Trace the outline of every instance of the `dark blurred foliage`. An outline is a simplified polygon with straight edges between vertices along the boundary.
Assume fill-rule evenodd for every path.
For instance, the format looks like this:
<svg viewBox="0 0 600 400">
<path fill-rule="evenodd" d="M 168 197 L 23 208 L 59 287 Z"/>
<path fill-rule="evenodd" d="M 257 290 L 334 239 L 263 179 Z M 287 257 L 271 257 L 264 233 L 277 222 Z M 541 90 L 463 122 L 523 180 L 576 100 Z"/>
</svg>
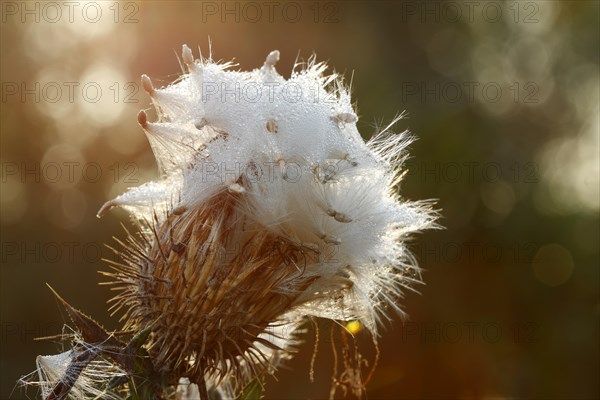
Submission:
<svg viewBox="0 0 600 400">
<path fill-rule="evenodd" d="M 450 2 L 338 2 L 254 3 L 254 10 L 242 2 L 156 2 L 76 4 L 71 22 L 67 7 L 58 3 L 61 17 L 43 2 L 3 2 L 1 32 L 2 87 L 1 136 L 2 185 L 1 352 L 1 398 L 22 398 L 25 392 L 14 388 L 18 378 L 34 370 L 36 355 L 58 353 L 61 345 L 32 338 L 57 334 L 67 320 L 45 285 L 46 281 L 69 301 L 113 330 L 120 327 L 116 317 L 110 317 L 105 303 L 112 295 L 96 271 L 106 269 L 101 257 L 115 258 L 103 245 L 125 235 L 120 223 L 128 224 L 125 213 L 118 210 L 98 221 L 95 210 L 119 192 L 157 177 L 153 156 L 135 117 L 138 109 L 149 107 L 149 100 L 139 87 L 139 76 L 146 72 L 158 86 L 172 82 L 181 70 L 176 56 L 184 42 L 207 55 L 210 36 L 214 59 L 235 59 L 243 70 L 260 66 L 271 49 L 280 49 L 282 57 L 277 69 L 287 77 L 297 56 L 305 60 L 313 53 L 351 81 L 360 116 L 359 127 L 366 139 L 402 110 L 408 115 L 395 126 L 398 131 L 408 129 L 419 139 L 413 145 L 401 191 L 409 199 L 437 198 L 445 230 L 428 232 L 415 239 L 412 247 L 424 270 L 425 285 L 418 287 L 420 294 L 408 293 L 404 302 L 407 318 L 396 317 L 382 329 L 379 366 L 368 386 L 370 399 L 539 398 L 598 399 L 599 354 L 598 247 L 598 181 L 599 9 L 596 1 Z M 332 352 L 325 339 L 320 342 L 315 365 L 315 383 L 308 381 L 315 331 L 309 325 L 306 342 L 298 356 L 267 385 L 267 398 L 324 398 L 329 394 Z M 356 336 L 371 361 L 375 354 L 371 341 L 363 331 Z M 326 339 L 331 324 L 323 322 L 319 333 Z M 102 10 L 101 18 L 94 23 L 96 6 Z"/>
</svg>

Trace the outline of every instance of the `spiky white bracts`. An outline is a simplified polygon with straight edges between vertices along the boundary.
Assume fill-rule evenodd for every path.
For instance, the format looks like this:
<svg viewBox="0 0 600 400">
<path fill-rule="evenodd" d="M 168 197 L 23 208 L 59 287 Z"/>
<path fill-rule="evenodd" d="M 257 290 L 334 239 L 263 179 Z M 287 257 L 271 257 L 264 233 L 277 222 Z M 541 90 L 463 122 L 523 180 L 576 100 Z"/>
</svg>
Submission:
<svg viewBox="0 0 600 400">
<path fill-rule="evenodd" d="M 151 123 L 144 110 L 137 119 L 146 132 L 160 168 L 161 179 L 133 189 L 104 205 L 99 214 L 114 206 L 124 207 L 144 225 L 140 240 L 130 240 L 123 265 L 117 265 L 113 275 L 122 291 L 115 301 L 115 308 L 124 310 L 125 330 L 152 329 L 149 352 L 156 368 L 174 384 L 184 376 L 206 393 L 205 383 L 230 387 L 232 395 L 253 378 L 272 371 L 293 341 L 293 332 L 305 316 L 340 320 L 358 320 L 375 335 L 379 320 L 389 308 L 398 309 L 397 301 L 403 288 L 418 280 L 418 268 L 404 245 L 409 234 L 434 226 L 434 215 L 427 202 L 413 203 L 401 200 L 396 191 L 405 148 L 411 139 L 404 134 L 381 133 L 365 144 L 356 127 L 357 117 L 347 92 L 337 75 L 323 76 L 326 66 L 312 60 L 286 80 L 274 70 L 280 52 L 272 51 L 261 68 L 249 72 L 233 71 L 230 64 L 220 64 L 204 59 L 194 60 L 191 50 L 184 45 L 182 58 L 189 71 L 174 84 L 158 90 L 144 74 L 142 84 L 154 103 L 158 120 Z"/>
</svg>

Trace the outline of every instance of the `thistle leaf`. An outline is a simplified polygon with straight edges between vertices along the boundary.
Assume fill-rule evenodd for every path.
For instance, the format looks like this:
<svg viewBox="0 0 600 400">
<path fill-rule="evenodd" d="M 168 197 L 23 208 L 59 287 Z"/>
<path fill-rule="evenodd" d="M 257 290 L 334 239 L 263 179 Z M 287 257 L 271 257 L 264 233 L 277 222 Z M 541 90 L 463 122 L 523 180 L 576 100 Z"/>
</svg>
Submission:
<svg viewBox="0 0 600 400">
<path fill-rule="evenodd" d="M 82 336 L 85 342 L 90 343 L 105 343 L 106 345 L 121 347 L 125 345 L 119 341 L 113 336 L 108 334 L 104 328 L 90 317 L 86 315 L 72 306 L 67 302 L 47 283 L 48 287 L 63 306 L 67 312 L 71 320 L 75 324 Z"/>
<path fill-rule="evenodd" d="M 261 400 L 263 392 L 263 388 L 262 384 L 258 379 L 254 379 L 245 387 L 243 391 L 238 400 Z"/>
</svg>

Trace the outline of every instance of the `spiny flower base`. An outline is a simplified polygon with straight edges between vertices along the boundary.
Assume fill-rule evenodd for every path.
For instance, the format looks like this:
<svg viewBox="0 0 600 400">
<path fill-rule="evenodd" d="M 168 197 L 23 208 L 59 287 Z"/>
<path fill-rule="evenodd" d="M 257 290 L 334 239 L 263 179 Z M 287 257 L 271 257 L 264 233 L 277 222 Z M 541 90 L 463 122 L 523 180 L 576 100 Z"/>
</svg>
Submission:
<svg viewBox="0 0 600 400">
<path fill-rule="evenodd" d="M 232 371 L 238 374 L 235 380 L 245 385 L 248 378 L 266 372 L 270 364 L 265 349 L 283 350 L 276 345 L 277 340 L 290 340 L 286 337 L 277 337 L 282 328 L 291 333 L 296 327 L 285 314 L 291 309 L 298 297 L 317 277 L 304 274 L 300 266 L 313 250 L 301 247 L 273 234 L 250 220 L 238 210 L 240 194 L 223 192 L 208 200 L 201 208 L 180 210 L 148 228 L 143 241 L 130 245 L 125 258 L 130 262 L 128 266 L 116 265 L 117 273 L 109 274 L 126 283 L 123 293 L 116 298 L 116 308 L 128 308 L 126 329 L 135 331 L 147 327 L 152 327 L 150 352 L 158 369 L 172 375 L 175 380 L 182 376 L 188 377 L 193 383 L 200 383 L 206 374 L 215 376 L 217 383 Z"/>
</svg>

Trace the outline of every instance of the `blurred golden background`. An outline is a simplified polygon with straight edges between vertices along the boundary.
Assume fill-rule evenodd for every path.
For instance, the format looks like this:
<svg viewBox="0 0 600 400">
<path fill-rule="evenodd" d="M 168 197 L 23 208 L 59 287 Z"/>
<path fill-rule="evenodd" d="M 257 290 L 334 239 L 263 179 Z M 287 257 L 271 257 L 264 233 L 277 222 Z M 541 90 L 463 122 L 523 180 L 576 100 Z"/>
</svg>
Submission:
<svg viewBox="0 0 600 400">
<path fill-rule="evenodd" d="M 228 2 L 197 1 L 105 2 L 3 2 L 1 28 L 1 351 L 1 398 L 23 398 L 26 393 L 15 386 L 18 378 L 34 370 L 36 355 L 57 353 L 61 346 L 51 341 L 33 341 L 34 337 L 58 334 L 67 320 L 44 283 L 48 283 L 71 303 L 113 330 L 120 325 L 105 309 L 110 292 L 96 271 L 106 269 L 101 257 L 113 257 L 103 245 L 125 235 L 119 224 L 128 222 L 125 212 L 114 212 L 100 220 L 94 215 L 105 201 L 158 175 L 149 145 L 136 121 L 137 111 L 151 104 L 139 84 L 139 75 L 147 73 L 157 87 L 171 83 L 181 71 L 177 58 L 183 43 L 208 55 L 210 37 L 214 59 L 235 60 L 245 70 L 261 66 L 268 52 L 277 48 L 282 54 L 277 70 L 287 77 L 297 56 L 305 60 L 313 53 L 353 81 L 353 94 L 360 115 L 359 128 L 366 139 L 402 110 L 408 114 L 395 128 L 411 130 L 420 140 L 413 144 L 401 193 L 409 199 L 438 198 L 445 230 L 424 233 L 411 245 L 425 272 L 421 294 L 408 293 L 404 303 L 408 319 L 396 318 L 382 330 L 380 363 L 368 387 L 370 399 L 545 398 L 586 399 L 599 398 L 599 219 L 599 3 L 595 1 L 381 2 L 374 1 Z M 314 338 L 310 327 L 300 354 L 267 385 L 267 399 L 327 398 L 332 367 L 330 345 L 321 342 L 316 360 L 315 383 L 308 381 Z M 375 354 L 363 332 L 357 334 L 369 359 Z"/>
</svg>

